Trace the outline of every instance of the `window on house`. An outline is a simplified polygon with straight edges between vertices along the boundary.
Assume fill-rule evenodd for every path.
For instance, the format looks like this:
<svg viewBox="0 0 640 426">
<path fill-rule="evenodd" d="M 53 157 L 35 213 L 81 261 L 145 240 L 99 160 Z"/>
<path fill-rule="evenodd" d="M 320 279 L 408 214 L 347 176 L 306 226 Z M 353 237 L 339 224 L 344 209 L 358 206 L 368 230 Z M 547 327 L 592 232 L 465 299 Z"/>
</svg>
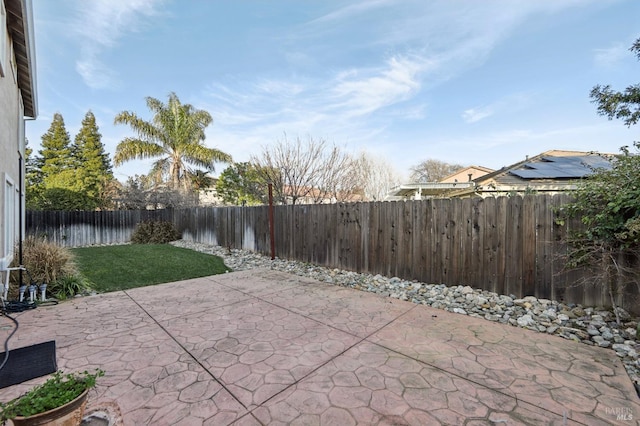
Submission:
<svg viewBox="0 0 640 426">
<path fill-rule="evenodd" d="M 4 202 L 4 248 L 3 252 L 5 257 L 6 267 L 10 263 L 13 258 L 14 247 L 16 242 L 16 238 L 17 210 L 18 206 L 17 199 L 18 194 L 13 180 L 5 173 Z"/>
</svg>

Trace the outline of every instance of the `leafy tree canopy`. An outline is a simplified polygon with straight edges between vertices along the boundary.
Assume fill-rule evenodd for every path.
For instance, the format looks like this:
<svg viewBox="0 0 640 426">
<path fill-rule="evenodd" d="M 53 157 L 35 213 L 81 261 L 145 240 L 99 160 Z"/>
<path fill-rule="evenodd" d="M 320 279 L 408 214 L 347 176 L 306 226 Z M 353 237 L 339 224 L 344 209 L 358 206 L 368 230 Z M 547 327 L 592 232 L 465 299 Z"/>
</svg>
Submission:
<svg viewBox="0 0 640 426">
<path fill-rule="evenodd" d="M 603 247 L 607 250 L 614 250 L 637 248 L 640 244 L 640 157 L 637 152 L 633 154 L 628 147 L 621 147 L 621 155 L 616 157 L 610 170 L 599 170 L 583 183 L 576 193 L 576 201 L 569 206 L 568 213 L 581 218 L 587 229 L 580 236 L 587 245 Z M 640 85 L 636 84 L 628 87 L 622 92 L 613 91 L 609 86 L 595 86 L 591 93 L 592 100 L 598 107 L 598 113 L 609 118 L 620 118 L 628 126 L 637 123 L 640 118 Z M 640 59 L 640 37 L 634 43 L 630 49 Z M 634 142 L 636 150 L 640 147 L 640 142 Z"/>
<path fill-rule="evenodd" d="M 410 179 L 414 182 L 437 182 L 449 175 L 464 167 L 458 164 L 451 164 L 435 159 L 427 159 L 410 168 Z"/>
<path fill-rule="evenodd" d="M 266 204 L 268 201 L 268 184 L 264 179 L 262 174 L 258 172 L 257 166 L 245 161 L 244 163 L 235 163 L 225 169 L 218 178 L 216 185 L 216 191 L 225 204 L 236 205 L 255 205 Z"/>
<path fill-rule="evenodd" d="M 580 245 L 582 249 L 574 260 L 577 264 L 593 261 L 588 257 L 589 252 L 585 246 L 596 247 L 607 250 L 620 250 L 635 249 L 640 247 L 640 157 L 637 152 L 633 154 L 628 147 L 623 147 L 620 155 L 616 156 L 611 169 L 605 170 L 598 170 L 582 183 L 575 193 L 575 201 L 565 207 L 565 214 L 569 217 L 579 217 L 586 227 L 575 236 L 574 245 Z M 640 142 L 635 142 L 636 152 L 640 147 Z"/>
<path fill-rule="evenodd" d="M 593 102 L 596 103 L 598 113 L 602 115 L 607 116 L 610 120 L 614 118 L 622 120 L 628 126 L 636 124 L 640 119 L 640 84 L 634 84 L 629 86 L 623 91 L 615 91 L 608 85 L 598 85 L 593 88 L 590 94 Z M 633 53 L 640 59 L 640 38 L 638 38 L 629 50 Z"/>
</svg>

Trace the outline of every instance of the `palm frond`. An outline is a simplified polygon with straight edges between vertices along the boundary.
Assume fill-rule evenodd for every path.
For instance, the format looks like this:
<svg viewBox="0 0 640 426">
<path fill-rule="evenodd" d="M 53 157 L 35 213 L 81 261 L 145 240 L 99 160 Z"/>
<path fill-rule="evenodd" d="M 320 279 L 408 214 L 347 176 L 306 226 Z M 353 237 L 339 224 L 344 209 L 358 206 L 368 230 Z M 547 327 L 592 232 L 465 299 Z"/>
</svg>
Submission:
<svg viewBox="0 0 640 426">
<path fill-rule="evenodd" d="M 199 144 L 190 144 L 184 148 L 183 155 L 185 159 L 189 163 L 208 170 L 213 170 L 214 166 L 214 163 L 218 162 L 225 163 L 232 163 L 232 157 L 228 154 L 216 149 L 207 147 Z"/>
<path fill-rule="evenodd" d="M 114 124 L 127 124 L 137 133 L 140 139 L 158 140 L 158 130 L 153 124 L 138 117 L 134 112 L 124 111 L 114 117 Z"/>
<path fill-rule="evenodd" d="M 144 159 L 156 157 L 164 153 L 164 149 L 156 143 L 134 138 L 125 138 L 117 145 L 114 157 L 114 165 L 118 166 L 129 160 L 136 159 Z"/>
</svg>

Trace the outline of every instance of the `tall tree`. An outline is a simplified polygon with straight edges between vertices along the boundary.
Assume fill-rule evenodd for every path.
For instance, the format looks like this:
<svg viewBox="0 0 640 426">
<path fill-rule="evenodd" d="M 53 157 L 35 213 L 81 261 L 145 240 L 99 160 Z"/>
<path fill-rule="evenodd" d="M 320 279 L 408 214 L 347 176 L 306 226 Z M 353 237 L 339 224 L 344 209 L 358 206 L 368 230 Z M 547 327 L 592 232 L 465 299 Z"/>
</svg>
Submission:
<svg viewBox="0 0 640 426">
<path fill-rule="evenodd" d="M 252 156 L 252 163 L 265 182 L 272 183 L 276 199 L 284 204 L 295 204 L 301 201 L 316 204 L 339 201 L 354 201 L 362 199 L 362 185 L 358 168 L 358 161 L 342 149 L 321 139 L 315 139 L 309 135 L 305 141 L 298 138 L 293 141 L 288 140 L 286 134 L 284 139 L 271 146 L 264 148 L 261 157 Z"/>
<path fill-rule="evenodd" d="M 457 164 L 451 164 L 435 159 L 427 159 L 410 168 L 410 179 L 414 182 L 437 182 L 449 175 L 462 168 L 464 166 Z"/>
<path fill-rule="evenodd" d="M 206 147 L 204 143 L 205 137 L 205 128 L 214 121 L 207 111 L 195 109 L 191 104 L 182 104 L 175 93 L 171 93 L 167 104 L 151 97 L 146 98 L 147 107 L 154 115 L 152 121 L 145 121 L 134 112 L 124 111 L 115 116 L 115 124 L 127 124 L 137 133 L 137 137 L 127 137 L 118 144 L 113 162 L 117 166 L 134 159 L 160 158 L 155 162 L 152 172 L 168 178 L 169 185 L 174 189 L 182 188 L 187 190 L 191 185 L 191 167 L 195 166 L 212 172 L 216 162 L 232 162 L 231 156 L 217 149 Z"/>
<path fill-rule="evenodd" d="M 322 161 L 321 161 L 326 144 L 324 140 L 317 140 L 309 136 L 305 142 L 298 138 L 294 141 L 289 141 L 286 136 L 271 147 L 265 147 L 260 157 L 252 156 L 252 162 L 260 172 L 264 180 L 268 183 L 272 183 L 275 198 L 283 204 L 296 204 L 299 199 L 306 199 L 312 196 L 315 188 L 317 188 L 320 175 L 324 173 Z"/>
<path fill-rule="evenodd" d="M 91 111 L 88 111 L 82 122 L 82 126 L 79 132 L 76 136 L 72 148 L 72 152 L 76 165 L 76 175 L 83 193 L 95 200 L 98 206 L 104 206 L 107 200 L 102 199 L 104 193 L 104 189 L 113 179 L 113 175 L 111 163 L 109 156 L 105 151 L 94 115 Z"/>
<path fill-rule="evenodd" d="M 27 140 L 26 142 L 25 155 L 25 192 L 26 208 L 31 210 L 37 208 L 40 199 L 42 195 L 43 187 L 43 175 L 41 170 L 42 162 L 40 157 L 35 155 Z"/>
<path fill-rule="evenodd" d="M 39 152 L 42 162 L 41 170 L 43 174 L 43 183 L 47 187 L 48 181 L 63 171 L 73 169 L 74 163 L 71 155 L 70 138 L 69 134 L 66 129 L 63 117 L 60 113 L 55 113 L 50 127 L 46 133 L 42 136 L 42 148 Z"/>
<path fill-rule="evenodd" d="M 77 178 L 76 169 L 77 164 L 73 157 L 69 133 L 66 129 L 63 117 L 60 113 L 55 113 L 50 128 L 42 137 L 42 148 L 39 152 L 42 177 L 42 190 L 35 203 L 30 203 L 30 207 L 45 210 L 79 210 L 86 209 L 88 203 L 90 208 L 94 208 L 94 204 L 83 194 Z"/>
</svg>

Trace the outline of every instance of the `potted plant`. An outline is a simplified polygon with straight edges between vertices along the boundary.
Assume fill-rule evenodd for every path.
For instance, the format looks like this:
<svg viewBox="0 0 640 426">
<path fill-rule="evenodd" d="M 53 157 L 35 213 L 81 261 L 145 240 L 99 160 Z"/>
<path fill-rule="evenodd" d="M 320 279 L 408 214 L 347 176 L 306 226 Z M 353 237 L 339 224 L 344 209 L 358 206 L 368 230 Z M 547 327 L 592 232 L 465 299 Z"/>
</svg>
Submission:
<svg viewBox="0 0 640 426">
<path fill-rule="evenodd" d="M 96 370 L 95 374 L 84 371 L 83 373 L 65 374 L 59 371 L 42 384 L 37 386 L 23 395 L 7 403 L 0 403 L 0 421 L 12 420 L 14 425 L 52 425 L 63 426 L 80 425 L 84 412 L 88 391 L 96 385 L 96 378 L 105 375 L 103 370 Z"/>
</svg>

